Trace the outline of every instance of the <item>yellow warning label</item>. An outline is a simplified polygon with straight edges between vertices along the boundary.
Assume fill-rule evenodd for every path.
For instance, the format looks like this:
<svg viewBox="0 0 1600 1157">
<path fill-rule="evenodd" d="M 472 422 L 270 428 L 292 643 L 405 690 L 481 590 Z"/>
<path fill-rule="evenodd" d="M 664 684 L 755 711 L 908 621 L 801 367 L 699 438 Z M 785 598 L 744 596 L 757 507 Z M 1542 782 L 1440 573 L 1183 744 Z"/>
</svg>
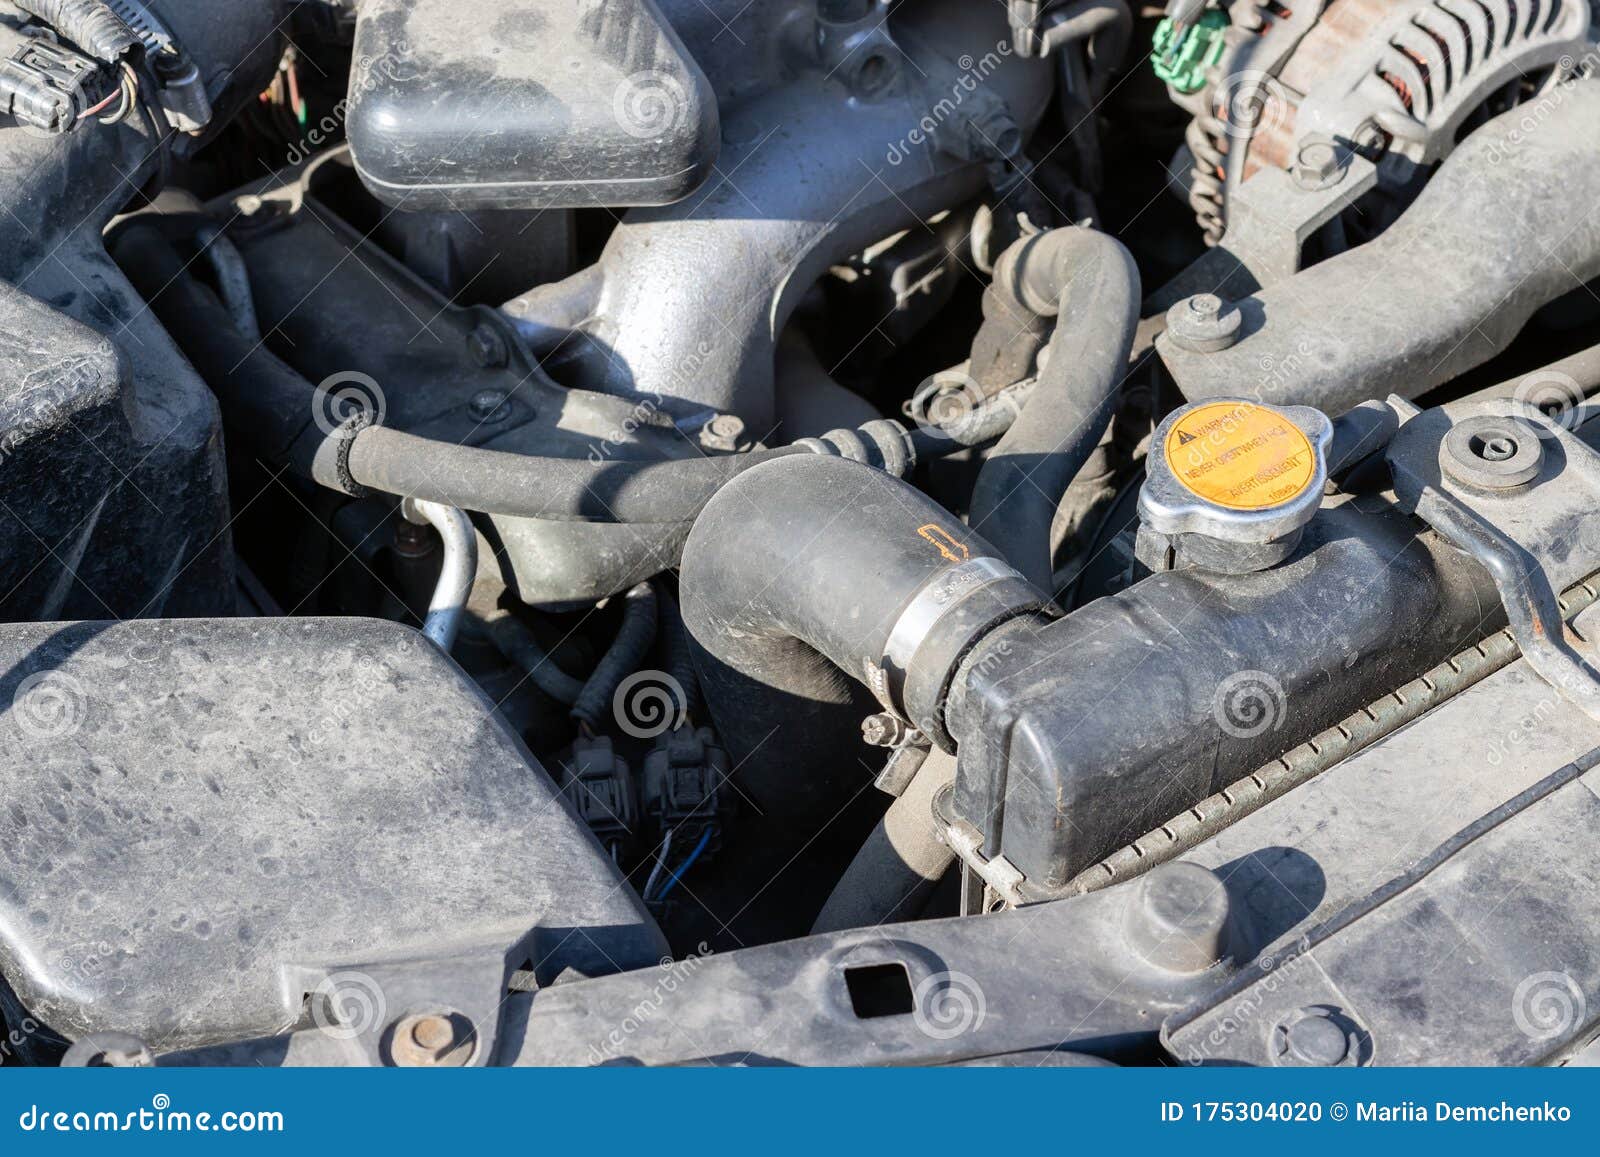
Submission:
<svg viewBox="0 0 1600 1157">
<path fill-rule="evenodd" d="M 1243 402 L 1218 402 L 1196 408 L 1174 424 L 1167 437 L 1165 451 L 1170 468 L 1187 489 L 1208 502 L 1234 510 L 1259 510 L 1279 505 L 1301 495 L 1314 479 L 1316 463 L 1310 439 L 1286 417 L 1256 404 Z"/>
</svg>

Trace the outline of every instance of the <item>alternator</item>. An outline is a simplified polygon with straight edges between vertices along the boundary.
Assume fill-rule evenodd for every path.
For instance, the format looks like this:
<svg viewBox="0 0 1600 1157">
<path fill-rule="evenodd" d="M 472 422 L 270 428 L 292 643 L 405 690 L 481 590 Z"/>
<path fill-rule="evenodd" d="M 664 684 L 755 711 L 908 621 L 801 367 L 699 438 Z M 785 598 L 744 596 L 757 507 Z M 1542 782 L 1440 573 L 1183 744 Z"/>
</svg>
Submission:
<svg viewBox="0 0 1600 1157">
<path fill-rule="evenodd" d="M 1211 62 L 1203 92 L 1172 84 L 1173 98 L 1197 114 L 1187 142 L 1195 160 L 1189 196 L 1211 245 L 1238 223 L 1231 207 L 1241 185 L 1263 170 L 1287 172 L 1303 185 L 1324 182 L 1344 149 L 1378 164 L 1378 185 L 1392 191 L 1411 188 L 1421 173 L 1448 155 L 1476 124 L 1533 97 L 1583 67 L 1594 16 L 1589 0 L 1338 0 L 1293 10 L 1266 0 L 1236 0 L 1229 10 L 1232 26 L 1220 27 L 1215 17 L 1173 31 L 1170 21 L 1157 38 L 1164 62 L 1185 56 Z M 1202 37 L 1216 42 L 1208 53 L 1192 42 Z"/>
</svg>

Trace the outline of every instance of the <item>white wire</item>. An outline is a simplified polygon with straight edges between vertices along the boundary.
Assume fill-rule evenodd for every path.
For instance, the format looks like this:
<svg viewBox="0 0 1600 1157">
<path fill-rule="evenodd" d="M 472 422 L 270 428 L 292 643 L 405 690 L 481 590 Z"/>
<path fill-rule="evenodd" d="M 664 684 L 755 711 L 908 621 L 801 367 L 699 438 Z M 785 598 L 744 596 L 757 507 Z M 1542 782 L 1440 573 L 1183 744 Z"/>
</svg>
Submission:
<svg viewBox="0 0 1600 1157">
<path fill-rule="evenodd" d="M 663 869 L 669 849 L 674 829 L 669 829 L 665 834 L 657 858 L 656 863 L 647 881 L 641 897 L 648 900 Z"/>
</svg>

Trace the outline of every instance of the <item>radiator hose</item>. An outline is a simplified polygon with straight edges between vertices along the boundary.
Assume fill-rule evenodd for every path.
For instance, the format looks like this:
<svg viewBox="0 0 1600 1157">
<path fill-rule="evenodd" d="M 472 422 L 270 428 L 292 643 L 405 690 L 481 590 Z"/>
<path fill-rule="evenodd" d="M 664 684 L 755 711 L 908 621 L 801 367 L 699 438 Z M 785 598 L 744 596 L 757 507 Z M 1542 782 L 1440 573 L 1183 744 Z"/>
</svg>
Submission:
<svg viewBox="0 0 1600 1157">
<path fill-rule="evenodd" d="M 982 467 L 972 500 L 970 520 L 1020 572 L 1041 589 L 1053 590 L 1051 527 L 1061 500 L 1100 442 L 1112 416 L 1117 390 L 1126 376 L 1141 305 L 1141 282 L 1133 257 L 1116 239 L 1083 227 L 1053 230 L 1015 243 L 1000 257 L 991 290 L 1009 308 L 997 309 L 984 327 L 1014 327 L 1030 315 L 1057 319 L 1036 384 L 1023 409 Z M 996 334 L 981 332 L 974 345 L 993 344 Z"/>
<path fill-rule="evenodd" d="M 974 645 L 998 625 L 1039 612 L 1049 601 L 955 517 L 907 483 L 849 460 L 806 455 L 761 463 L 731 482 L 708 503 L 687 538 L 680 575 L 681 604 L 707 709 L 734 762 L 742 816 L 724 853 L 738 881 L 764 880 L 763 906 L 779 912 L 815 902 L 805 877 L 837 878 L 879 816 L 865 813 L 875 802 L 869 751 L 861 746 L 857 724 L 866 713 L 889 710 L 916 725 L 946 752 L 955 749 L 944 723 L 944 707 L 957 666 Z M 749 898 L 709 880 L 697 896 L 712 912 L 739 911 Z"/>
</svg>

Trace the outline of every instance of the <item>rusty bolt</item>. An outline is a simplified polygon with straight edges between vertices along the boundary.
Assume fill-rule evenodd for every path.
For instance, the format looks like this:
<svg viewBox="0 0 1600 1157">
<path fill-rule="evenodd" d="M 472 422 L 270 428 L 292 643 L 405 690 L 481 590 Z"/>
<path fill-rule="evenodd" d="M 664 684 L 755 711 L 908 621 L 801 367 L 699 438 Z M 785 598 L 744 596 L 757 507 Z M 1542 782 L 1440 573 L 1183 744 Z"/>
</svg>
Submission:
<svg viewBox="0 0 1600 1157">
<path fill-rule="evenodd" d="M 393 1026 L 390 1051 L 393 1064 L 404 1067 L 461 1067 L 471 1059 L 476 1046 L 476 1038 L 470 1020 L 458 1013 L 443 1011 L 409 1015 L 398 1020 Z"/>
</svg>

